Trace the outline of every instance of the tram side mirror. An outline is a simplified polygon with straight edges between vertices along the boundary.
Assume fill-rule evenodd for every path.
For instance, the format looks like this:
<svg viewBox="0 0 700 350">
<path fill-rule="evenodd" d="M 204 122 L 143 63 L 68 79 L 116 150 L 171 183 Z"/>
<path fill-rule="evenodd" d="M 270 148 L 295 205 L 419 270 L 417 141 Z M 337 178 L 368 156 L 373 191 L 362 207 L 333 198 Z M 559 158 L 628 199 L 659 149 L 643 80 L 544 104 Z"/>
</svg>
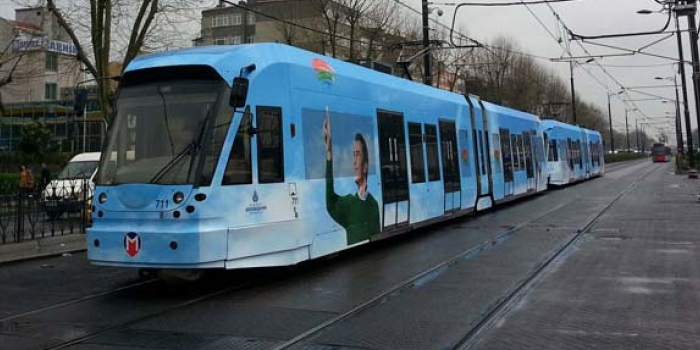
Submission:
<svg viewBox="0 0 700 350">
<path fill-rule="evenodd" d="M 247 97 L 249 82 L 247 78 L 236 77 L 233 81 L 229 102 L 229 106 L 236 108 L 245 106 Z"/>
</svg>

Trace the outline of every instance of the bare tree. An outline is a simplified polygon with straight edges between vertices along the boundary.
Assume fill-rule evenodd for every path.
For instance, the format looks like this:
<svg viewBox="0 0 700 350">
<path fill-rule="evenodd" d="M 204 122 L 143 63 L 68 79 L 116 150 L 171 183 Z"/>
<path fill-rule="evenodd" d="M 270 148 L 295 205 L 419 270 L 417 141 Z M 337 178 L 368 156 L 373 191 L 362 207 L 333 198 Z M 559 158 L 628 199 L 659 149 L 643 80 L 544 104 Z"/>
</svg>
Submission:
<svg viewBox="0 0 700 350">
<path fill-rule="evenodd" d="M 300 18 L 299 6 L 293 3 L 286 2 L 279 4 L 276 6 L 281 12 L 286 14 L 285 19 L 287 21 L 275 21 L 275 27 L 282 37 L 285 44 L 289 45 L 293 45 L 297 44 L 297 40 L 302 34 L 303 29 L 301 29 L 298 22 L 298 18 Z"/>
<path fill-rule="evenodd" d="M 187 20 L 186 12 L 197 7 L 197 0 L 142 0 L 137 3 L 123 0 L 90 0 L 88 4 L 84 1 L 56 0 L 46 0 L 47 9 L 55 15 L 60 26 L 66 31 L 72 42 L 76 45 L 78 60 L 84 64 L 87 71 L 93 76 L 98 87 L 100 105 L 105 116 L 110 116 L 113 93 L 108 80 L 110 73 L 109 64 L 111 59 L 121 59 L 124 68 L 146 48 L 160 49 L 178 46 L 178 40 L 182 40 L 182 23 Z"/>
<path fill-rule="evenodd" d="M 339 27 L 341 23 L 341 19 L 343 18 L 341 7 L 335 0 L 316 0 L 317 9 L 320 12 L 323 19 L 323 29 L 326 33 L 326 37 L 322 39 L 322 43 L 321 47 L 325 49 L 327 43 L 330 47 L 330 52 L 332 57 L 337 57 L 338 53 L 338 41 Z"/>
<path fill-rule="evenodd" d="M 400 21 L 404 16 L 405 9 L 399 6 L 397 2 L 389 0 L 374 1 L 371 7 L 367 10 L 361 22 L 361 28 L 363 39 L 360 56 L 366 60 L 378 61 L 392 65 L 398 59 L 398 51 L 390 49 L 405 40 L 402 34 L 397 27 Z"/>
<path fill-rule="evenodd" d="M 360 28 L 360 24 L 367 11 L 371 8 L 371 4 L 369 0 L 338 0 L 344 10 L 345 16 L 344 16 L 349 28 L 349 34 L 350 40 L 349 44 L 348 59 L 352 61 L 356 59 L 356 44 L 361 41 L 357 37 Z"/>
</svg>

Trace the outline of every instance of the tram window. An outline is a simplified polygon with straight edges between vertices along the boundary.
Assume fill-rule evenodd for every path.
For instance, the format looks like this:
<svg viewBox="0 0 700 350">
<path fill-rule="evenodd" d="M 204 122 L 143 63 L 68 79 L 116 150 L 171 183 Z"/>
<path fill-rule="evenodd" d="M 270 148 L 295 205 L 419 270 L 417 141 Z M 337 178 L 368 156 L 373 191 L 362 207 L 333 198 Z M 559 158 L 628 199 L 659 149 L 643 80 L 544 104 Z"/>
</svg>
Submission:
<svg viewBox="0 0 700 350">
<path fill-rule="evenodd" d="M 222 152 L 223 147 L 229 128 L 234 111 L 227 103 L 221 103 L 221 109 L 214 125 L 209 144 L 206 148 L 205 161 L 203 166 L 199 183 L 202 186 L 209 186 L 211 183 L 215 169 Z"/>
<path fill-rule="evenodd" d="M 559 155 L 557 141 L 556 139 L 551 139 L 553 140 L 550 140 L 548 161 L 559 161 Z"/>
<path fill-rule="evenodd" d="M 512 162 L 514 171 L 518 171 L 519 169 L 519 157 L 518 148 L 517 137 L 514 133 L 510 135 L 511 142 Z"/>
<path fill-rule="evenodd" d="M 493 159 L 495 166 L 494 173 L 502 173 L 503 169 L 502 170 L 501 156 L 502 158 L 501 149 L 500 151 L 501 146 L 499 136 L 499 134 L 494 133 L 492 136 L 493 153 L 494 155 Z"/>
<path fill-rule="evenodd" d="M 525 142 L 523 136 L 524 135 L 517 135 L 518 139 L 518 144 L 520 148 L 520 166 L 521 170 L 525 169 L 526 167 L 526 159 Z"/>
<path fill-rule="evenodd" d="M 524 151 L 524 155 L 525 167 L 527 174 L 528 179 L 534 177 L 534 170 L 532 152 L 532 137 L 530 132 L 523 132 Z"/>
<path fill-rule="evenodd" d="M 436 126 L 429 124 L 425 124 L 425 138 L 427 154 L 428 166 L 428 181 L 435 181 L 440 180 L 439 158 L 438 154 L 437 131 Z"/>
<path fill-rule="evenodd" d="M 486 174 L 486 168 L 484 158 L 484 153 L 486 153 L 486 149 L 484 146 L 484 138 L 481 133 L 477 131 L 477 132 L 479 136 L 479 151 L 480 149 L 479 156 L 479 164 L 481 167 L 481 173 L 482 175 Z"/>
<path fill-rule="evenodd" d="M 523 139 L 522 135 L 515 135 L 516 137 L 517 148 L 518 162 L 518 170 L 523 170 L 525 167 L 525 157 L 523 143 Z"/>
<path fill-rule="evenodd" d="M 251 184 L 252 180 L 251 141 L 252 122 L 250 113 L 246 113 L 242 116 L 242 120 L 236 134 L 227 164 L 226 170 L 222 181 L 222 185 Z"/>
<path fill-rule="evenodd" d="M 257 129 L 256 134 L 258 149 L 258 171 L 259 183 L 273 183 L 284 182 L 284 164 L 283 141 L 281 108 L 277 107 L 264 107 L 260 106 L 256 108 L 257 116 Z"/>
<path fill-rule="evenodd" d="M 509 130 L 501 128 L 499 130 L 501 145 L 503 161 L 504 178 L 505 182 L 511 182 L 513 178 L 512 171 L 512 156 Z"/>
<path fill-rule="evenodd" d="M 462 149 L 460 157 L 467 156 L 466 159 L 462 157 L 462 173 L 464 177 L 471 177 L 471 169 L 470 162 L 476 154 L 469 154 L 468 150 L 470 145 L 469 135 L 468 131 L 464 130 L 460 130 L 459 135 L 460 133 L 460 141 Z"/>
<path fill-rule="evenodd" d="M 422 135 L 421 124 L 408 122 L 409 139 L 410 151 L 411 169 L 412 183 L 425 183 L 425 173 L 424 156 Z"/>
<path fill-rule="evenodd" d="M 583 163 L 582 144 L 580 140 L 578 142 L 577 140 L 578 154 L 579 164 L 582 168 L 583 167 Z"/>
</svg>

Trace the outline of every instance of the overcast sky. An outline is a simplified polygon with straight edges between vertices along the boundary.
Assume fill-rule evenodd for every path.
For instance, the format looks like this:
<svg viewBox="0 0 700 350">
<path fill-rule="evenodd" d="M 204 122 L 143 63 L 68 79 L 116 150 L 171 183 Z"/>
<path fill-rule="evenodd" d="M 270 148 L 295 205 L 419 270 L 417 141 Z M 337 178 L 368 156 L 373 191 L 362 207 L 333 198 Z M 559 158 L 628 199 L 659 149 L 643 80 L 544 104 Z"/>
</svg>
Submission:
<svg viewBox="0 0 700 350">
<path fill-rule="evenodd" d="M 562 25 L 557 22 L 551 8 L 545 5 L 531 5 L 532 14 L 525 6 L 495 7 L 480 7 L 466 6 L 461 8 L 457 17 L 458 24 L 466 34 L 481 41 L 488 41 L 497 36 L 505 36 L 513 39 L 525 52 L 539 56 L 554 58 L 568 56 L 554 38 L 566 38 Z M 607 93 L 619 91 L 619 83 L 628 88 L 672 84 L 672 82 L 655 80 L 656 76 L 668 77 L 674 75 L 672 60 L 638 55 L 628 56 L 597 58 L 596 61 L 575 69 L 576 92 L 578 97 L 607 111 Z M 659 5 L 653 0 L 579 0 L 550 4 L 562 20 L 573 32 L 585 35 L 594 35 L 643 31 L 652 31 L 662 28 L 666 21 L 667 16 L 663 14 L 639 15 L 636 11 L 645 8 L 659 11 Z M 623 94 L 612 99 L 613 124 L 616 130 L 624 131 L 625 109 L 639 108 L 637 112 L 630 112 L 629 122 L 634 129 L 634 119 L 638 117 L 640 122 L 669 122 L 671 128 L 673 120 L 655 119 L 644 120 L 643 117 L 656 118 L 666 116 L 666 112 L 675 112 L 675 106 L 671 103 L 664 104 L 659 101 L 641 101 L 622 103 L 628 96 Z M 591 41 L 636 49 L 663 38 L 661 35 Z M 678 54 L 676 38 L 674 36 L 648 48 L 645 52 L 676 58 Z M 541 64 L 554 70 L 565 80 L 569 82 L 569 64 L 537 59 Z M 431 17 L 446 25 L 451 23 L 454 6 L 439 5 L 437 0 L 432 6 L 441 8 L 445 14 L 439 18 L 435 10 Z M 692 125 L 696 127 L 696 118 L 691 77 L 691 67 L 687 65 L 688 88 Z M 638 89 L 642 92 L 674 99 L 674 88 Z M 14 18 L 12 0 L 0 0 L 0 17 Z M 587 50 L 595 55 L 606 54 L 618 54 L 622 52 L 584 44 Z M 577 43 L 571 42 L 573 56 L 586 56 L 583 50 Z M 629 98 L 636 100 L 653 98 L 629 89 Z M 421 0 L 399 0 L 418 11 L 421 7 Z M 687 33 L 683 37 L 685 60 L 691 60 Z M 490 3 L 520 0 L 471 0 Z M 681 18 L 681 29 L 687 28 L 687 18 Z M 614 80 L 607 75 L 598 64 L 602 65 Z M 675 29 L 673 20 L 669 29 Z M 420 15 L 416 13 L 416 20 L 420 20 Z M 653 67 L 631 67 L 650 65 Z"/>
<path fill-rule="evenodd" d="M 487 41 L 497 36 L 506 36 L 516 41 L 522 50 L 534 55 L 552 58 L 568 56 L 555 38 L 567 39 L 561 24 L 557 21 L 551 8 L 546 5 L 531 5 L 532 14 L 525 6 L 496 7 L 461 6 L 456 20 L 468 35 L 482 41 Z M 669 77 L 674 75 L 673 60 L 638 55 L 598 58 L 593 62 L 575 69 L 575 84 L 577 96 L 607 111 L 607 91 L 618 92 L 620 84 L 629 88 L 645 86 L 673 85 L 672 81 L 654 80 L 656 76 Z M 588 35 L 655 31 L 664 27 L 667 19 L 665 14 L 640 15 L 635 12 L 641 9 L 659 10 L 660 6 L 653 0 L 580 0 L 551 4 L 567 27 L 577 34 Z M 629 97 L 624 94 L 612 99 L 613 124 L 616 130 L 624 131 L 625 108 L 630 109 L 638 108 L 639 112 L 630 112 L 629 121 L 633 132 L 635 116 L 639 118 L 639 122 L 669 122 L 668 128 L 674 120 L 656 119 L 643 120 L 645 116 L 650 118 L 665 117 L 667 111 L 675 113 L 674 103 L 663 103 L 659 100 L 630 102 L 626 105 L 620 100 L 625 99 L 637 100 L 654 98 L 643 93 L 675 99 L 673 87 L 659 88 L 630 90 Z M 665 37 L 665 35 L 651 35 L 615 39 L 595 40 L 591 42 L 620 46 L 636 50 Z M 673 36 L 648 48 L 643 52 L 678 58 L 677 37 Z M 538 60 L 541 64 L 554 70 L 568 82 L 570 76 L 568 63 L 557 63 L 546 60 Z M 452 22 L 453 6 L 433 4 L 445 13 L 439 18 L 434 10 L 431 17 L 447 25 Z M 696 122 L 691 75 L 691 66 L 687 65 L 687 72 L 692 124 L 695 129 Z M 588 44 L 583 45 L 593 55 L 618 54 L 622 52 Z M 571 42 L 573 56 L 585 56 L 588 54 L 575 42 Z M 684 59 L 690 62 L 689 37 L 684 33 Z M 415 9 L 420 9 L 421 0 L 402 0 Z M 474 0 L 469 2 L 506 2 L 519 0 Z M 687 18 L 681 18 L 681 29 L 687 28 Z M 668 30 L 675 30 L 673 20 Z M 610 76 L 605 73 L 598 63 L 603 66 Z M 652 65 L 654 67 L 630 67 Z M 671 128 L 668 132 L 674 132 L 676 128 Z M 675 134 L 669 136 L 675 141 Z M 680 87 L 680 75 L 677 81 Z"/>
</svg>

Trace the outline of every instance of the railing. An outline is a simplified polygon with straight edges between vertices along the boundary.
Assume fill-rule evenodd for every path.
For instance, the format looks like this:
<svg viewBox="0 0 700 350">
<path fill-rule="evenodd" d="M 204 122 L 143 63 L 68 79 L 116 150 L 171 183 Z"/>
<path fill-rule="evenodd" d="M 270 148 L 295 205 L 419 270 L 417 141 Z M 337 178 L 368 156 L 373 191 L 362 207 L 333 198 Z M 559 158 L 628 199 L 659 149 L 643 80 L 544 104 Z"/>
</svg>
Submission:
<svg viewBox="0 0 700 350">
<path fill-rule="evenodd" d="M 90 207 L 91 201 L 88 195 L 80 195 L 81 189 L 74 186 L 59 191 L 54 186 L 47 191 L 48 195 L 36 191 L 31 193 L 24 192 L 0 195 L 0 244 L 17 243 L 30 240 L 72 234 L 83 234 L 90 223 Z M 60 200 L 52 200 L 52 198 L 60 198 Z"/>
</svg>

